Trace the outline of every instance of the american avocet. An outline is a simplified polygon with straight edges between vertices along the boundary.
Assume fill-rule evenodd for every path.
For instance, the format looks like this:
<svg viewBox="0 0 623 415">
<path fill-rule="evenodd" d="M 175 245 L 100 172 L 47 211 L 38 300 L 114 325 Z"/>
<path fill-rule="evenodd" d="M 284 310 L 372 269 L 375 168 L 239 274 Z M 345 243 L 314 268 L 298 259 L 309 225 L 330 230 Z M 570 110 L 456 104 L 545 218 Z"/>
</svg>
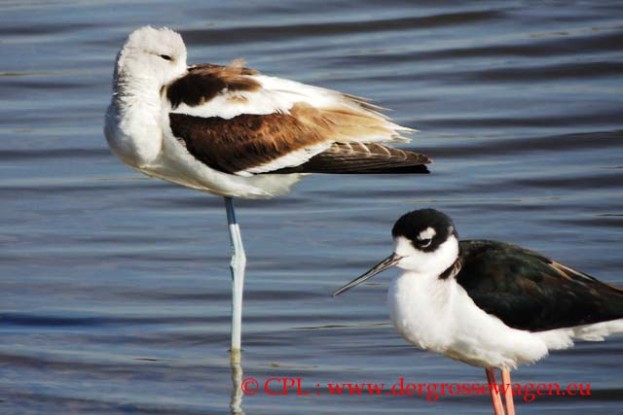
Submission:
<svg viewBox="0 0 623 415">
<path fill-rule="evenodd" d="M 413 131 L 394 123 L 379 112 L 379 108 L 358 97 L 293 81 L 266 76 L 237 62 L 224 66 L 206 64 L 187 66 L 186 48 L 180 35 L 172 30 L 143 27 L 131 33 L 117 57 L 114 71 L 112 100 L 106 114 L 105 135 L 112 150 L 124 163 L 145 174 L 198 190 L 224 196 L 233 250 L 231 266 L 233 283 L 232 322 L 232 351 L 240 351 L 242 296 L 246 259 L 231 197 L 268 198 L 283 194 L 306 173 L 427 173 L 428 156 L 386 146 L 381 142 L 406 140 L 401 134 Z"/>
<path fill-rule="evenodd" d="M 451 219 L 444 213 L 431 209 L 409 212 L 398 220 L 392 230 L 395 246 L 394 253 L 367 272 L 336 291 L 334 297 L 390 267 L 397 266 L 405 271 L 392 282 L 388 295 L 391 319 L 398 332 L 409 342 L 423 349 L 434 351 L 463 362 L 485 368 L 496 415 L 504 415 L 500 396 L 496 393 L 494 369 L 500 368 L 504 385 L 510 385 L 510 370 L 522 364 L 535 362 L 547 355 L 549 350 L 564 349 L 573 345 L 573 338 L 588 340 L 602 340 L 606 335 L 623 332 L 623 290 L 604 283 L 582 272 L 577 271 L 532 251 L 507 243 L 484 240 L 459 241 L 457 231 Z M 515 414 L 511 388 L 505 388 L 506 415 Z"/>
</svg>

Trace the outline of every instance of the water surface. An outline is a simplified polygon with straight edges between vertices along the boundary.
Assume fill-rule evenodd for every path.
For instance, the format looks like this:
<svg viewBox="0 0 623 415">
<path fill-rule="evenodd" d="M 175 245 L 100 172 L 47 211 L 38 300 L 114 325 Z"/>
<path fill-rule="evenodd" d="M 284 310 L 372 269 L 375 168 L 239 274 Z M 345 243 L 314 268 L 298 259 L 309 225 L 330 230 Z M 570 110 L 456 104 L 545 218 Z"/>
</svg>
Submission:
<svg viewBox="0 0 623 415">
<path fill-rule="evenodd" d="M 244 323 L 244 377 L 300 377 L 306 387 L 349 381 L 394 384 L 401 376 L 412 382 L 483 382 L 484 371 L 409 347 L 389 325 L 384 295 L 393 272 L 334 300 L 329 293 L 391 252 L 390 227 L 401 214 L 413 208 L 434 207 L 453 215 L 462 237 L 506 240 L 535 249 L 611 283 L 622 285 L 623 168 L 623 9 L 619 2 L 473 2 L 461 5 L 424 1 L 171 2 L 111 1 L 4 1 L 0 6 L 0 197 L 0 413 L 8 414 L 228 414 L 232 384 L 228 355 L 230 303 L 229 245 L 222 199 L 142 177 L 113 158 L 102 135 L 103 115 L 110 96 L 110 81 L 115 54 L 129 32 L 143 24 L 166 25 L 183 33 L 191 62 L 225 63 L 241 57 L 260 71 L 374 98 L 399 122 L 420 130 L 410 145 L 434 157 L 431 176 L 310 176 L 283 198 L 267 201 L 237 201 L 248 257 Z M 619 414 L 623 403 L 623 336 L 601 343 L 582 343 L 514 373 L 516 382 L 591 383 L 591 398 L 551 397 L 517 405 L 521 414 Z M 488 397 L 447 397 L 431 404 L 422 397 L 332 396 L 320 387 L 320 395 L 244 396 L 241 408 L 248 414 L 377 414 L 490 413 Z"/>
</svg>

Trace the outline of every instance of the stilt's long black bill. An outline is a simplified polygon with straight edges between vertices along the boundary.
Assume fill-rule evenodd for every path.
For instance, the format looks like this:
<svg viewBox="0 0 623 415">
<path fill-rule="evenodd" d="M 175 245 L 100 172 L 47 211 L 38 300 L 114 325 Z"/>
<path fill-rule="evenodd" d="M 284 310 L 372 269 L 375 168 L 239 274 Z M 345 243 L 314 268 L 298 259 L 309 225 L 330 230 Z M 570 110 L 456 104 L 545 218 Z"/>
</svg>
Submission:
<svg viewBox="0 0 623 415">
<path fill-rule="evenodd" d="M 342 287 L 335 291 L 332 295 L 334 297 L 343 293 L 351 288 L 364 282 L 379 273 L 387 269 L 396 265 L 402 258 L 394 253 L 383 260 L 368 271 Z"/>
</svg>

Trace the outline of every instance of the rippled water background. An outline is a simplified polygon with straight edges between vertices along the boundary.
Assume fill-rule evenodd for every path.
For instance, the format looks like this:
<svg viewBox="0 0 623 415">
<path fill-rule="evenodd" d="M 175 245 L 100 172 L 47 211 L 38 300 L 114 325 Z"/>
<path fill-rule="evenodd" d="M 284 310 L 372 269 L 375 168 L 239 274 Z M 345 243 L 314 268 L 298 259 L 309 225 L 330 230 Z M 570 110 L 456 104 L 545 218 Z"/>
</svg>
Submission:
<svg viewBox="0 0 623 415">
<path fill-rule="evenodd" d="M 400 122 L 420 130 L 411 145 L 435 157 L 432 176 L 311 176 L 285 197 L 269 201 L 238 201 L 238 212 L 249 257 L 245 303 L 243 371 L 261 381 L 271 377 L 300 377 L 305 387 L 339 381 L 396 382 L 400 375 L 413 382 L 483 382 L 484 371 L 409 347 L 389 326 L 384 295 L 392 273 L 334 300 L 329 293 L 391 252 L 390 226 L 405 211 L 430 205 L 452 214 L 463 237 L 508 240 L 540 251 L 605 280 L 622 286 L 623 186 L 623 7 L 619 1 L 480 2 L 441 5 L 432 1 L 295 1 L 282 2 L 4 1 L 0 5 L 0 400 L 1 414 L 228 414 L 232 384 L 228 355 L 230 303 L 229 245 L 222 199 L 142 177 L 114 159 L 101 136 L 114 56 L 130 30 L 145 24 L 166 25 L 182 32 L 188 46 L 190 62 L 224 63 L 240 57 L 263 72 L 375 98 Z M 623 414 L 623 336 L 601 343 L 582 343 L 514 373 L 516 382 L 591 382 L 591 398 L 552 397 L 518 405 L 521 414 Z M 490 414 L 488 397 L 446 397 L 433 404 L 421 397 L 331 396 L 323 388 L 320 395 L 275 397 L 264 394 L 243 397 L 242 408 L 247 414 Z"/>
</svg>

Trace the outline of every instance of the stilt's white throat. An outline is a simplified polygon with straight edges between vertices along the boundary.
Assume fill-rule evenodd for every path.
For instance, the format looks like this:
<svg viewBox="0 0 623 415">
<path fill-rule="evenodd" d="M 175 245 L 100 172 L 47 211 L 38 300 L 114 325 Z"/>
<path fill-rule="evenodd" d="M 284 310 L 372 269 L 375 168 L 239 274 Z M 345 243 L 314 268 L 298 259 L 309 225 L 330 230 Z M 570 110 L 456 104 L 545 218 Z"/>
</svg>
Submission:
<svg viewBox="0 0 623 415">
<path fill-rule="evenodd" d="M 395 242 L 395 252 L 364 274 L 337 290 L 333 295 L 338 295 L 392 266 L 405 270 L 391 284 L 388 294 L 388 302 L 391 319 L 398 332 L 409 342 L 423 349 L 434 351 L 463 362 L 486 369 L 489 383 L 496 381 L 492 368 L 500 368 L 505 382 L 510 383 L 510 370 L 521 364 L 532 363 L 547 355 L 549 351 L 573 346 L 573 338 L 588 340 L 602 340 L 606 335 L 623 332 L 623 290 L 603 283 L 587 274 L 572 269 L 537 253 L 511 244 L 492 241 L 459 241 L 454 225 L 447 215 L 432 209 L 424 209 L 407 213 L 396 222 L 392 231 Z M 496 414 L 504 415 L 499 395 L 491 393 Z M 507 415 L 515 413 L 511 394 L 505 396 Z"/>
</svg>

